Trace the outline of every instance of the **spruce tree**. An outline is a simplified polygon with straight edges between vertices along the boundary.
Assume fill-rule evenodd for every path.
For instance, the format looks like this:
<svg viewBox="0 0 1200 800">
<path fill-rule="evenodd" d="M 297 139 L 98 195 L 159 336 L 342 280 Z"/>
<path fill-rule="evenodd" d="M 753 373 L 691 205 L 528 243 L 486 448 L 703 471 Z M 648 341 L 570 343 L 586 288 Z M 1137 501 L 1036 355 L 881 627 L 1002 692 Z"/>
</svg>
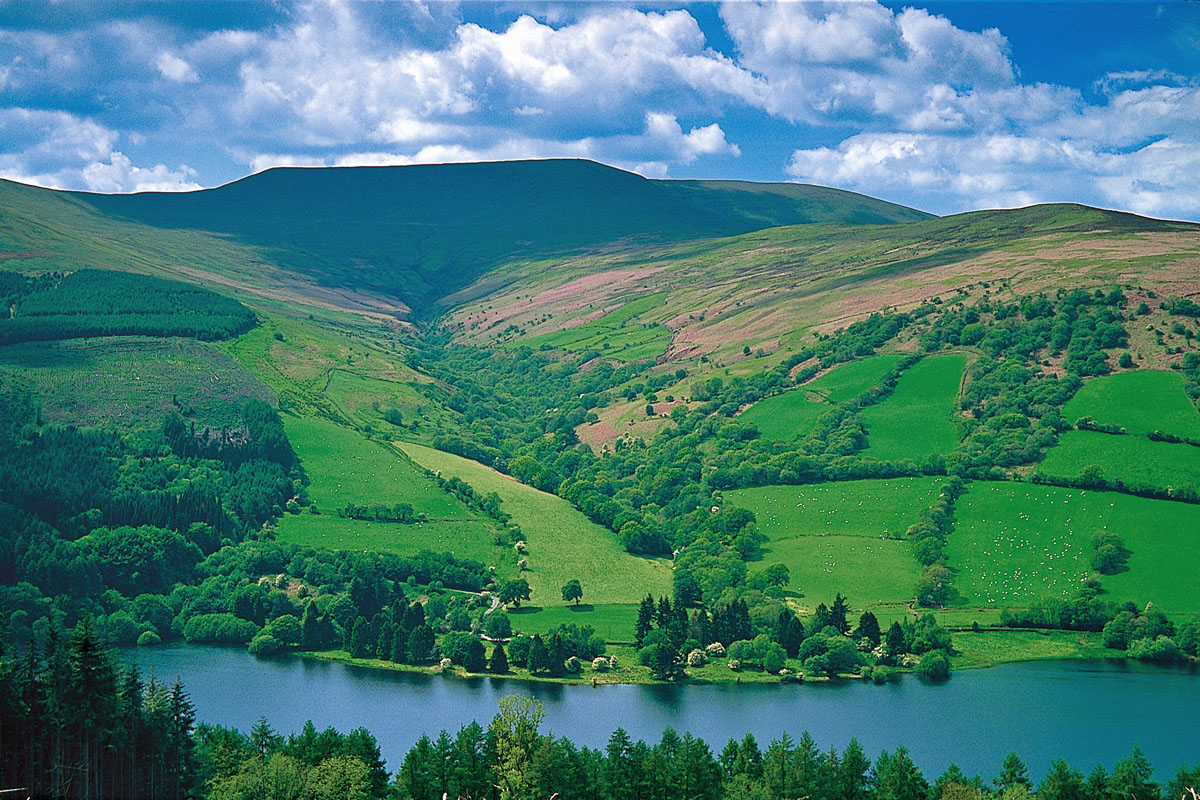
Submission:
<svg viewBox="0 0 1200 800">
<path fill-rule="evenodd" d="M 493 650 L 487 665 L 488 672 L 499 674 L 504 674 L 510 671 L 507 655 L 502 644 L 498 643 Z"/>
</svg>

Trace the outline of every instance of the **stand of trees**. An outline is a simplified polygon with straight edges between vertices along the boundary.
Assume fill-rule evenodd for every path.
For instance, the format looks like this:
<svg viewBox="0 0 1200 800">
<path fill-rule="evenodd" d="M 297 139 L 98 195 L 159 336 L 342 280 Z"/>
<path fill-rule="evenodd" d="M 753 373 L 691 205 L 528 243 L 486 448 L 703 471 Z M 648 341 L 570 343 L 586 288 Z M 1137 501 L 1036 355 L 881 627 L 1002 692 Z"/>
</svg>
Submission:
<svg viewBox="0 0 1200 800">
<path fill-rule="evenodd" d="M 257 323 L 254 313 L 235 300 L 197 286 L 143 275 L 105 270 L 82 269 L 68 274 L 56 274 L 28 277 L 15 273 L 6 273 L 0 285 L 0 299 L 5 313 L 0 316 L 0 344 L 119 335 L 180 336 L 208 341 L 232 338 L 251 329 Z"/>
<path fill-rule="evenodd" d="M 544 710 L 530 697 L 506 697 L 487 728 L 472 722 L 453 735 L 421 736 L 390 777 L 374 737 L 364 728 L 344 734 L 332 729 L 319 732 L 309 721 L 300 732 L 283 737 L 262 718 L 248 733 L 214 724 L 196 724 L 194 709 L 182 684 L 167 686 L 115 661 L 87 619 L 67 635 L 52 637 L 44 648 L 0 654 L 0 787 L 22 787 L 31 798 L 89 798 L 249 800 L 253 798 L 295 798 L 299 800 L 435 800 L 450 795 L 481 800 L 635 800 L 640 797 L 676 797 L 691 800 L 784 800 L 799 797 L 821 800 L 1074 800 L 1086 797 L 1173 800 L 1200 783 L 1200 765 L 1180 766 L 1167 786 L 1156 783 L 1152 766 L 1138 747 L 1109 772 L 1100 766 L 1087 775 L 1058 760 L 1036 788 L 1023 762 L 1011 753 L 994 779 L 966 775 L 955 765 L 934 780 L 920 771 L 902 747 L 871 760 L 854 739 L 842 750 L 821 751 L 807 732 L 796 741 L 784 734 L 762 749 L 752 735 L 730 740 L 717 754 L 702 740 L 667 728 L 656 745 L 634 740 L 618 727 L 603 749 L 592 749 L 540 731 Z"/>
</svg>

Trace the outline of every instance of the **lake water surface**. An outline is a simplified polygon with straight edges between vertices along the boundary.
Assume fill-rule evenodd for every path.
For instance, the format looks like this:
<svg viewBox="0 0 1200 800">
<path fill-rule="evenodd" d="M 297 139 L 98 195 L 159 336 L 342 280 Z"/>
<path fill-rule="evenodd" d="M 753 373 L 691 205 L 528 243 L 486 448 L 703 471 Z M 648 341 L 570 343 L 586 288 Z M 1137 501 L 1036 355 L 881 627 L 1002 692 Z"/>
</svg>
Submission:
<svg viewBox="0 0 1200 800">
<path fill-rule="evenodd" d="M 121 652 L 167 682 L 181 677 L 196 706 L 199 720 L 248 730 L 261 715 L 282 733 L 298 731 L 306 720 L 345 731 L 363 725 L 376 736 L 390 770 L 398 769 L 404 754 L 421 734 L 455 730 L 475 719 L 486 726 L 504 695 L 519 694 L 537 697 L 546 707 L 544 728 L 581 744 L 601 748 L 618 725 L 636 737 L 656 742 L 667 725 L 702 737 L 716 754 L 730 737 L 752 732 L 762 747 L 784 731 L 796 738 L 807 729 L 823 749 L 843 747 L 854 735 L 871 757 L 904 744 L 927 775 L 939 775 L 953 760 L 969 774 L 996 776 L 1005 753 L 1020 752 L 1038 778 L 1058 755 L 1087 772 L 1099 761 L 1109 768 L 1139 742 L 1165 781 L 1180 764 L 1200 762 L 1200 678 L 1194 671 L 1161 668 L 1118 660 L 1029 662 L 955 673 L 947 683 L 932 686 L 911 676 L 883 687 L 857 681 L 787 685 L 590 686 L 537 683 L 491 678 L 465 679 L 376 670 L 308 660 L 293 656 L 260 660 L 241 649 L 176 644 Z"/>
</svg>

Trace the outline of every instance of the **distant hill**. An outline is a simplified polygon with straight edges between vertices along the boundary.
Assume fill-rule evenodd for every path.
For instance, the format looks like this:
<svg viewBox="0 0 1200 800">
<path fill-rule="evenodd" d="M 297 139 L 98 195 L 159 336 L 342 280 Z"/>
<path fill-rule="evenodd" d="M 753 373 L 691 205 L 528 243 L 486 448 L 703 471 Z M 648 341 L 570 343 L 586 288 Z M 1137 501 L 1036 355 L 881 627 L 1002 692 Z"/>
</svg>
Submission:
<svg viewBox="0 0 1200 800">
<path fill-rule="evenodd" d="M 145 193 L 129 195 L 65 194 L 103 214 L 160 228 L 200 230 L 224 235 L 257 248 L 283 267 L 310 275 L 324 285 L 353 287 L 398 297 L 420 312 L 498 265 L 516 259 L 529 260 L 630 243 L 667 243 L 741 234 L 770 227 L 811 223 L 886 224 L 928 220 L 929 214 L 846 191 L 794 184 L 760 184 L 731 181 L 659 181 L 580 159 L 396 167 L 312 168 L 275 168 L 215 189 L 184 193 Z"/>
</svg>

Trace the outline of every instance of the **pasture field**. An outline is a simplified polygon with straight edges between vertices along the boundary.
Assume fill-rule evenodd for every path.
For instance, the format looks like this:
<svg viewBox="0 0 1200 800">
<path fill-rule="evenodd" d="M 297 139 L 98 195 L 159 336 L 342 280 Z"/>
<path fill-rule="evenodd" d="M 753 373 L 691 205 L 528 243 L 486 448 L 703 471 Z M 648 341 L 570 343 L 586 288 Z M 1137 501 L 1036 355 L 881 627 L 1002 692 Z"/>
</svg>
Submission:
<svg viewBox="0 0 1200 800">
<path fill-rule="evenodd" d="M 1200 413 L 1185 392 L 1181 375 L 1175 372 L 1143 370 L 1089 379 L 1063 408 L 1063 415 L 1070 423 L 1086 415 L 1099 423 L 1123 426 L 1129 434 L 1145 435 L 1156 430 L 1182 437 L 1200 440 Z"/>
<path fill-rule="evenodd" d="M 529 604 L 543 607 L 562 606 L 561 587 L 575 578 L 582 583 L 584 601 L 598 605 L 635 604 L 648 593 L 669 596 L 672 590 L 671 564 L 668 560 L 640 558 L 626 552 L 612 533 L 589 520 L 566 500 L 525 485 L 479 463 L 425 446 L 408 443 L 395 443 L 396 447 L 427 469 L 440 470 L 444 476 L 458 476 L 481 493 L 495 492 L 502 498 L 502 508 L 521 529 L 528 545 L 529 570 L 521 574 L 532 588 Z"/>
<path fill-rule="evenodd" d="M 1194 566 L 1200 554 L 1200 506 L 1134 497 L 1118 493 L 995 482 L 976 482 L 956 503 L 956 528 L 947 541 L 948 564 L 955 572 L 954 584 L 963 603 L 992 607 L 1023 606 L 1036 599 L 1049 596 L 1072 597 L 1089 573 L 1093 534 L 1102 530 L 1120 535 L 1131 552 L 1127 572 L 1100 577 L 1110 600 L 1154 603 L 1170 613 L 1200 612 L 1200 584 L 1194 580 Z"/>
<path fill-rule="evenodd" d="M 447 493 L 402 455 L 381 444 L 372 442 L 353 430 L 324 419 L 283 415 L 285 430 L 311 481 L 308 492 L 311 499 L 326 516 L 349 503 L 360 504 L 382 503 L 390 506 L 400 502 L 410 503 L 416 511 L 423 512 L 432 520 L 465 520 L 474 517 L 468 509 Z"/>
<path fill-rule="evenodd" d="M 757 402 L 739 416 L 742 421 L 755 424 L 762 436 L 769 439 L 785 441 L 810 431 L 820 415 L 838 404 L 853 399 L 875 385 L 895 367 L 902 356 L 891 354 L 882 354 L 843 364 L 807 384 Z"/>
<path fill-rule="evenodd" d="M 1156 442 L 1139 436 L 1107 434 L 1093 431 L 1067 431 L 1062 434 L 1058 444 L 1051 448 L 1036 469 L 1038 473 L 1048 476 L 1074 478 L 1089 466 L 1098 466 L 1106 479 L 1120 478 L 1128 484 L 1140 483 L 1163 488 L 1189 485 L 1200 491 L 1200 447 L 1182 443 Z"/>
<path fill-rule="evenodd" d="M 167 414 L 190 410 L 189 420 L 195 420 L 199 426 L 240 427 L 240 408 L 248 400 L 255 397 L 274 406 L 275 394 L 218 346 L 182 338 L 110 337 L 49 342 L 31 342 L 0 347 L 0 375 L 10 376 L 36 394 L 46 420 L 83 426 L 112 425 L 125 429 L 143 427 L 159 428 Z"/>
<path fill-rule="evenodd" d="M 769 542 L 764 548 L 763 560 L 749 564 L 752 574 L 777 561 L 789 567 L 790 579 L 785 589 L 802 595 L 797 609 L 802 613 L 811 613 L 819 603 L 830 604 L 838 592 L 846 596 L 854 611 L 882 606 L 900 606 L 913 600 L 919 569 L 908 542 L 886 539 L 871 539 L 859 536 L 805 536 Z"/>
<path fill-rule="evenodd" d="M 670 330 L 661 324 L 634 322 L 635 317 L 664 305 L 666 293 L 659 293 L 631 301 L 599 318 L 571 328 L 519 339 L 513 344 L 527 346 L 536 349 L 545 346 L 558 350 L 577 351 L 595 348 L 607 356 L 618 357 L 626 361 L 653 358 L 663 353 L 671 338 Z"/>
<path fill-rule="evenodd" d="M 384 420 L 383 413 L 394 409 L 401 413 L 403 431 L 410 432 L 429 427 L 423 419 L 434 405 L 415 388 L 413 384 L 368 374 L 360 374 L 349 368 L 340 368 L 332 371 L 324 391 L 325 397 L 334 404 L 343 415 L 362 424 L 369 425 L 377 431 L 398 432 L 402 429 Z"/>
<path fill-rule="evenodd" d="M 1104 648 L 1098 633 L 1051 630 L 1013 630 L 964 631 L 955 633 L 952 638 L 956 653 L 952 658 L 953 669 L 983 668 L 1007 662 L 1050 659 L 1079 658 L 1113 658 L 1115 651 Z"/>
<path fill-rule="evenodd" d="M 956 403 L 967 359 L 962 354 L 950 353 L 925 358 L 902 374 L 892 394 L 878 404 L 864 408 L 861 415 L 866 425 L 869 445 L 863 455 L 886 460 L 910 459 L 918 460 L 934 454 L 945 454 L 954 449 L 962 435 L 955 418 Z"/>
<path fill-rule="evenodd" d="M 633 642 L 638 610 L 637 604 L 613 604 L 591 605 L 582 601 L 577 608 L 573 605 L 541 608 L 524 606 L 518 610 L 508 610 L 514 630 L 532 634 L 544 633 L 562 624 L 589 625 L 608 642 Z"/>
<path fill-rule="evenodd" d="M 494 543 L 496 534 L 488 524 L 479 520 L 451 520 L 406 524 L 340 518 L 330 514 L 313 515 L 303 513 L 295 515 L 286 515 L 279 520 L 278 533 L 279 540 L 307 547 L 346 550 L 390 552 L 405 556 L 428 550 L 435 552 L 449 552 L 460 558 L 495 564 L 509 552 L 509 547 L 497 548 Z"/>
<path fill-rule="evenodd" d="M 753 512 L 756 516 L 758 528 L 772 542 L 798 537 L 830 535 L 880 538 L 901 537 L 914 522 L 920 509 L 930 506 L 938 496 L 938 489 L 944 478 L 893 478 L 824 483 L 795 486 L 765 486 L 724 492 L 726 502 Z"/>
</svg>

